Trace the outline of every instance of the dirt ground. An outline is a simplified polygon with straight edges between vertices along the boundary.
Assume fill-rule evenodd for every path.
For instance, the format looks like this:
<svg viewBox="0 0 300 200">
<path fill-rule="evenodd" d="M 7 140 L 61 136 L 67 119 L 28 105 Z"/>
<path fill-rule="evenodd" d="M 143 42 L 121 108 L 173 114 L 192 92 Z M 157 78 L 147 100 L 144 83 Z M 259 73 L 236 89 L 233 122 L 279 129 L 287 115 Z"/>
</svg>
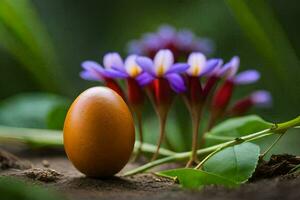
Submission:
<svg viewBox="0 0 300 200">
<path fill-rule="evenodd" d="M 55 189 L 64 194 L 67 198 L 72 200 L 83 199 L 107 199 L 111 200 L 136 199 L 141 199 L 145 200 L 150 199 L 170 199 L 174 200 L 189 199 L 207 199 L 211 200 L 228 199 L 233 200 L 238 199 L 247 199 L 251 200 L 256 199 L 289 200 L 300 199 L 300 177 L 291 177 L 283 176 L 272 178 L 262 178 L 243 185 L 235 189 L 227 189 L 222 187 L 210 186 L 206 187 L 200 191 L 183 190 L 175 183 L 167 179 L 156 177 L 150 173 L 146 173 L 128 177 L 122 177 L 118 176 L 105 180 L 93 179 L 87 178 L 76 170 L 67 159 L 61 150 L 42 151 L 38 150 L 18 150 L 4 149 L 14 153 L 25 162 L 16 163 L 22 166 L 13 167 L 22 169 L 13 169 L 9 167 L 10 163 L 5 162 L 0 168 L 0 176 L 9 176 L 18 177 L 24 180 Z M 136 167 L 136 164 L 128 164 L 124 170 Z"/>
</svg>

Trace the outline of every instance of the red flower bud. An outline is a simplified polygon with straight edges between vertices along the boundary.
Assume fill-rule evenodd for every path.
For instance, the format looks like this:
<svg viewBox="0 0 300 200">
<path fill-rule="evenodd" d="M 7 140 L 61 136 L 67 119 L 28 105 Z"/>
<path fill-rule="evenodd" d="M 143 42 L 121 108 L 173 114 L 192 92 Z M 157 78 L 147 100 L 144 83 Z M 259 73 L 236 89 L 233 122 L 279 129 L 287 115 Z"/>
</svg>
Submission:
<svg viewBox="0 0 300 200">
<path fill-rule="evenodd" d="M 156 78 L 152 83 L 152 87 L 154 94 L 154 99 L 156 104 L 159 105 L 171 105 L 173 98 L 174 94 L 170 86 L 168 81 L 166 79 L 162 78 Z"/>
<path fill-rule="evenodd" d="M 232 116 L 239 116 L 244 114 L 254 105 L 252 100 L 250 99 L 252 98 L 247 97 L 245 98 L 244 98 L 236 102 L 233 107 L 229 110 L 228 114 Z"/>
<path fill-rule="evenodd" d="M 139 85 L 137 81 L 133 78 L 129 78 L 127 79 L 128 93 L 128 102 L 132 105 L 138 106 L 142 104 L 143 104 L 144 100 L 144 94 L 141 87 Z"/>
<path fill-rule="evenodd" d="M 224 111 L 224 110 L 227 106 L 231 98 L 233 91 L 234 85 L 233 81 L 229 80 L 226 80 L 222 86 L 216 92 L 212 100 L 212 109 L 215 110 Z"/>
<path fill-rule="evenodd" d="M 126 101 L 126 99 L 124 93 L 122 89 L 119 85 L 114 79 L 105 77 L 104 79 L 105 83 L 105 85 L 116 92 Z"/>
<path fill-rule="evenodd" d="M 188 88 L 188 92 L 189 96 L 188 97 L 191 104 L 199 104 L 203 99 L 203 90 L 200 82 L 199 77 L 189 76 L 187 79 Z"/>
<path fill-rule="evenodd" d="M 220 78 L 214 75 L 212 76 L 210 76 L 207 80 L 205 85 L 203 89 L 203 96 L 206 98 L 213 89 L 219 79 Z"/>
</svg>

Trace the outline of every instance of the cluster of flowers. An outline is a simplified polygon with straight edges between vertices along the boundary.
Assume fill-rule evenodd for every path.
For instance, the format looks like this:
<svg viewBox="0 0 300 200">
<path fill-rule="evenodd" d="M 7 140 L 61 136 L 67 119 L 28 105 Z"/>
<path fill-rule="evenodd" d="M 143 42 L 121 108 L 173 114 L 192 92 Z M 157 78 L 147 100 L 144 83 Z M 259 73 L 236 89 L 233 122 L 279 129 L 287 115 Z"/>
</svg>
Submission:
<svg viewBox="0 0 300 200">
<path fill-rule="evenodd" d="M 146 95 L 151 100 L 160 121 L 160 136 L 157 146 L 157 152 L 152 159 L 155 159 L 158 154 L 159 149 L 164 137 L 166 119 L 173 100 L 176 95 L 180 95 L 183 99 L 191 115 L 193 130 L 192 154 L 189 165 L 196 161 L 196 151 L 198 147 L 198 142 L 199 121 L 205 105 L 210 110 L 209 130 L 220 119 L 225 116 L 232 116 L 241 115 L 248 111 L 252 106 L 269 106 L 271 102 L 271 97 L 268 91 L 256 91 L 232 104 L 229 105 L 235 86 L 253 83 L 260 79 L 260 74 L 255 70 L 249 70 L 238 73 L 239 66 L 240 62 L 239 57 L 235 56 L 228 62 L 224 65 L 222 59 L 207 59 L 205 55 L 199 52 L 193 52 L 189 54 L 186 62 L 179 63 L 175 61 L 172 51 L 166 49 L 162 49 L 157 52 L 153 59 L 149 57 L 140 56 L 133 54 L 128 56 L 124 61 L 118 53 L 109 53 L 104 56 L 103 63 L 103 67 L 95 61 L 86 61 L 82 63 L 83 70 L 80 75 L 83 79 L 101 81 L 108 87 L 114 90 L 123 97 L 135 114 L 141 119 L 141 111 Z M 117 79 L 123 79 L 127 81 L 126 94 L 118 84 Z M 141 120 L 138 124 L 140 128 L 140 138 L 142 142 Z"/>
<path fill-rule="evenodd" d="M 147 33 L 142 36 L 140 40 L 133 40 L 129 42 L 128 46 L 128 50 L 129 54 L 145 55 L 153 59 L 158 50 L 163 49 L 167 49 L 171 50 L 174 56 L 175 60 L 177 60 L 180 58 L 184 58 L 191 52 L 201 52 L 207 55 L 213 52 L 214 48 L 213 42 L 207 38 L 200 38 L 195 36 L 193 32 L 187 29 L 177 30 L 173 27 L 169 25 L 161 25 L 156 32 Z"/>
<path fill-rule="evenodd" d="M 209 112 L 209 120 L 207 126 L 207 132 L 216 124 L 216 122 L 226 116 L 233 116 L 242 115 L 248 111 L 252 106 L 270 106 L 271 102 L 271 95 L 265 90 L 256 91 L 241 99 L 230 105 L 230 103 L 233 91 L 236 85 L 240 85 L 254 83 L 260 78 L 260 74 L 255 70 L 248 70 L 237 74 L 240 61 L 237 56 L 233 57 L 230 61 L 223 65 L 223 59 L 207 59 L 205 55 L 210 54 L 213 50 L 213 43 L 208 39 L 200 38 L 194 35 L 191 31 L 186 29 L 177 31 L 172 27 L 168 25 L 163 25 L 155 33 L 147 33 L 139 40 L 134 40 L 129 43 L 129 55 L 124 61 L 118 53 L 109 53 L 104 56 L 103 61 L 103 67 L 95 61 L 86 61 L 82 63 L 83 70 L 80 75 L 83 79 L 103 82 L 106 86 L 117 92 L 128 104 L 133 112 L 136 116 L 140 142 L 141 145 L 143 141 L 142 120 L 142 110 L 146 95 L 148 96 L 157 114 L 160 124 L 160 132 L 157 146 L 157 150 L 152 159 L 154 160 L 157 156 L 165 134 L 165 127 L 167 116 L 175 96 L 180 95 L 183 99 L 190 113 L 193 129 L 192 152 L 190 162 L 186 165 L 191 165 L 197 160 L 196 155 L 196 151 L 198 147 L 198 140 L 199 124 L 204 108 L 208 108 Z M 120 86 L 117 79 L 125 79 L 127 84 L 126 93 Z M 203 133 L 201 140 L 203 145 L 205 136 Z M 184 62 L 177 62 L 182 59 Z"/>
</svg>

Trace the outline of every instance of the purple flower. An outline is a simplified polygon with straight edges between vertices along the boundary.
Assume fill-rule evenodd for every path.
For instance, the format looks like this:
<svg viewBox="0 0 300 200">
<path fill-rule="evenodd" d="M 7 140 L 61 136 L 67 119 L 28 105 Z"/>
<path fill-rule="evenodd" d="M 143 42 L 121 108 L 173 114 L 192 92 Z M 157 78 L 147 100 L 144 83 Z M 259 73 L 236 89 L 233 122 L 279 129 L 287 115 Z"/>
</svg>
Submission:
<svg viewBox="0 0 300 200">
<path fill-rule="evenodd" d="M 156 32 L 144 34 L 140 40 L 134 40 L 128 43 L 128 51 L 131 53 L 148 56 L 148 57 L 153 58 L 158 51 L 162 49 L 170 49 L 174 56 L 175 60 L 178 60 L 180 58 L 185 57 L 189 54 L 194 51 L 201 52 L 207 54 L 211 53 L 213 50 L 213 44 L 211 40 L 204 38 L 200 38 L 195 36 L 193 32 L 187 29 L 183 29 L 178 31 L 173 27 L 169 25 L 161 25 Z"/>
<path fill-rule="evenodd" d="M 158 51 L 155 55 L 153 60 L 147 57 L 137 57 L 136 62 L 146 73 L 153 78 L 150 78 L 151 82 L 147 85 L 146 89 L 158 116 L 160 124 L 160 134 L 157 146 L 156 152 L 153 156 L 152 160 L 156 159 L 165 134 L 165 126 L 167 118 L 168 113 L 172 103 L 175 92 L 180 93 L 184 92 L 186 89 L 183 79 L 178 73 L 184 72 L 188 69 L 189 65 L 185 63 L 174 63 L 174 58 L 173 54 L 170 50 L 164 49 Z M 147 81 L 149 77 L 145 77 L 141 77 Z"/>
<path fill-rule="evenodd" d="M 186 76 L 187 90 L 183 97 L 190 113 L 192 121 L 193 132 L 192 151 L 192 155 L 189 162 L 188 162 L 187 166 L 189 166 L 193 163 L 196 162 L 197 158 L 196 152 L 198 147 L 198 135 L 200 120 L 204 104 L 205 99 L 208 96 L 204 94 L 201 82 L 199 78 L 210 73 L 222 62 L 220 59 L 211 59 L 207 60 L 206 56 L 199 52 L 194 52 L 189 55 L 187 62 L 190 67 L 186 71 Z"/>
<path fill-rule="evenodd" d="M 105 71 L 112 69 L 113 67 L 117 69 L 122 68 L 120 67 L 124 64 L 119 54 L 117 53 L 107 53 L 103 58 L 103 63 L 104 67 L 103 67 L 98 63 L 94 61 L 85 61 L 81 64 L 83 69 L 83 70 L 80 74 L 81 78 L 86 79 L 84 80 L 97 81 L 104 82 L 105 85 L 110 88 L 117 92 L 121 97 L 125 98 L 124 94 L 122 89 L 116 81 L 110 77 L 110 75 Z"/>
<path fill-rule="evenodd" d="M 115 64 L 119 63 L 117 64 L 119 65 L 113 65 L 109 68 L 104 70 L 104 74 L 109 77 L 111 78 L 130 79 L 128 78 L 135 79 L 141 87 L 142 86 L 149 84 L 154 78 L 143 70 L 143 68 L 138 65 L 136 61 L 136 60 L 138 56 L 134 54 L 133 54 L 131 55 L 130 55 L 126 58 L 124 64 L 123 61 L 119 62 L 115 62 Z"/>
<path fill-rule="evenodd" d="M 250 98 L 254 105 L 258 107 L 270 107 L 272 104 L 272 97 L 270 93 L 270 92 L 264 90 L 261 90 L 253 92 L 250 96 Z"/>
<path fill-rule="evenodd" d="M 263 90 L 259 90 L 254 92 L 253 92 L 248 96 L 241 99 L 235 102 L 235 104 L 231 107 L 227 113 L 231 116 L 239 116 L 244 114 L 251 109 L 251 107 L 255 106 L 258 107 L 270 107 L 272 104 L 272 99 L 271 94 L 267 91 Z"/>
<path fill-rule="evenodd" d="M 219 75 L 224 76 L 227 78 L 225 79 L 232 81 L 236 84 L 241 85 L 246 84 L 250 84 L 255 82 L 259 80 L 260 76 L 260 74 L 258 71 L 254 70 L 248 70 L 241 72 L 237 74 L 240 64 L 240 60 L 238 56 L 235 56 L 218 71 Z"/>
<path fill-rule="evenodd" d="M 122 59 L 118 53 L 107 53 L 103 58 L 103 63 L 104 67 L 103 67 L 98 63 L 94 61 L 85 61 L 81 64 L 83 69 L 84 69 L 80 74 L 81 77 L 86 80 L 101 81 L 105 81 L 103 80 L 109 76 L 106 73 L 106 69 L 109 69 L 113 67 L 118 68 L 124 65 Z"/>
<path fill-rule="evenodd" d="M 104 76 L 103 72 L 104 70 L 102 66 L 96 62 L 94 61 L 84 61 L 81 65 L 84 70 L 81 72 L 80 73 L 80 77 L 86 80 L 95 81 L 104 81 L 103 76 Z"/>
<path fill-rule="evenodd" d="M 187 69 L 186 73 L 190 76 L 197 76 L 197 77 L 206 75 L 212 72 L 222 61 L 219 59 L 213 59 L 207 60 L 206 56 L 203 54 L 199 52 L 194 52 L 189 55 L 187 63 L 188 63 L 190 67 Z"/>
<path fill-rule="evenodd" d="M 248 70 L 237 74 L 239 68 L 240 62 L 239 56 L 235 56 L 227 63 L 217 72 L 218 76 L 222 76 L 226 78 L 224 82 L 218 89 L 214 94 L 211 105 L 211 115 L 209 124 L 209 130 L 216 122 L 226 111 L 231 99 L 235 86 L 238 85 L 248 84 L 256 82 L 260 77 L 260 73 L 255 70 Z"/>
<path fill-rule="evenodd" d="M 168 81 L 170 85 L 171 88 L 177 93 L 181 93 L 185 91 L 186 89 L 184 82 L 182 78 L 179 74 L 180 73 L 186 71 L 189 67 L 189 65 L 185 63 L 174 63 L 174 58 L 173 54 L 170 50 L 164 49 L 159 51 L 158 51 L 153 60 L 147 57 L 137 57 L 136 61 L 144 70 L 145 71 L 155 79 L 164 79 Z"/>
</svg>

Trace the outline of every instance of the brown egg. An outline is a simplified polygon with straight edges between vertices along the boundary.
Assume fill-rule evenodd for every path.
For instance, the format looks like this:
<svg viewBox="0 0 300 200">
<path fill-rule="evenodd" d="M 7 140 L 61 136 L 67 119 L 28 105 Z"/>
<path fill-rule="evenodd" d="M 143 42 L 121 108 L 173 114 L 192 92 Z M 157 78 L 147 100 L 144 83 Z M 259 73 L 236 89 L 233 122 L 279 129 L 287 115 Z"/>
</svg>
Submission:
<svg viewBox="0 0 300 200">
<path fill-rule="evenodd" d="M 106 177 L 111 176 L 119 172 L 127 163 L 133 150 L 135 138 L 135 133 L 133 119 L 131 114 L 125 102 L 117 93 L 110 89 L 105 87 L 94 87 L 85 91 L 76 98 L 69 110 L 66 117 L 64 127 L 64 146 L 68 157 L 75 167 L 84 174 L 90 177 Z"/>
</svg>

